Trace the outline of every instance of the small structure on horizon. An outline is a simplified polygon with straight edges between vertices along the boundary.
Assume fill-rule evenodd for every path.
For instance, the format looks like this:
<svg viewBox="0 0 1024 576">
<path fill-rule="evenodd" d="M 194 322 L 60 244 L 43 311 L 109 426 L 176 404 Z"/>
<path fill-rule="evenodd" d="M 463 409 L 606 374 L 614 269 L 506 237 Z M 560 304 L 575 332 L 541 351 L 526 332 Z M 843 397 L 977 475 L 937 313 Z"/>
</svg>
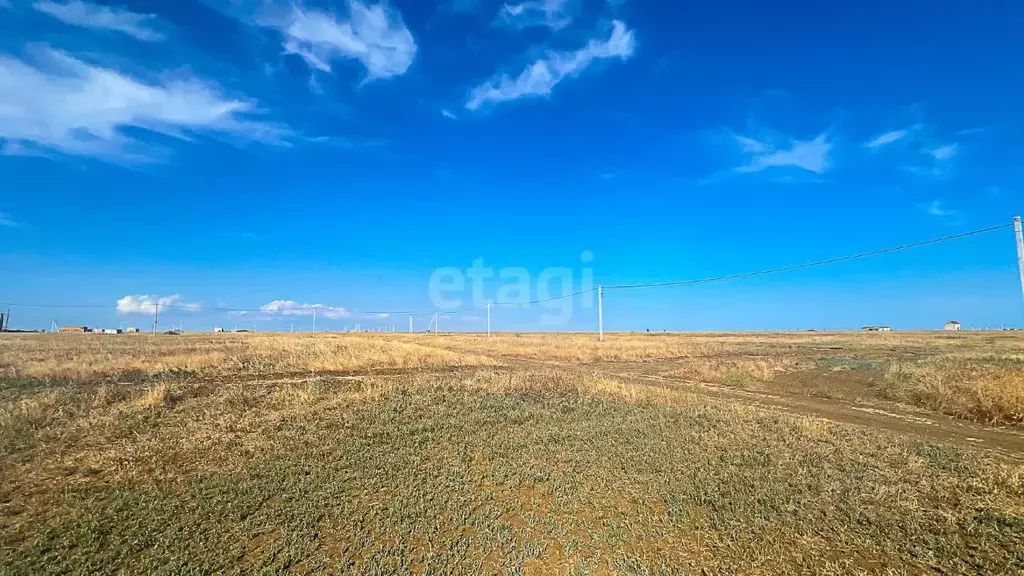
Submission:
<svg viewBox="0 0 1024 576">
<path fill-rule="evenodd" d="M 961 330 L 961 326 L 960 322 L 953 320 L 944 322 L 944 330 L 949 331 L 957 331 Z"/>
<path fill-rule="evenodd" d="M 883 326 L 865 326 L 861 328 L 861 332 L 891 332 L 891 327 L 882 325 Z"/>
<path fill-rule="evenodd" d="M 129 327 L 124 330 L 125 333 L 140 333 L 140 329 L 136 327 Z"/>
<path fill-rule="evenodd" d="M 88 331 L 88 327 L 84 326 L 62 326 L 59 331 L 61 333 L 85 333 Z"/>
</svg>

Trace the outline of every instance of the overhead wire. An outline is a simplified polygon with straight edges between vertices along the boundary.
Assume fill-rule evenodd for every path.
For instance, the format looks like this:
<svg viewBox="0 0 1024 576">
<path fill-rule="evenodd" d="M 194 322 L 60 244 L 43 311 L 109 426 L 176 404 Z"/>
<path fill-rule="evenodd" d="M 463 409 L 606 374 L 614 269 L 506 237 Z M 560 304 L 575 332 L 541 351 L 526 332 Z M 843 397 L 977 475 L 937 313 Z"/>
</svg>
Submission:
<svg viewBox="0 0 1024 576">
<path fill-rule="evenodd" d="M 756 271 L 700 278 L 659 282 L 603 285 L 603 290 L 616 290 L 690 285 L 754 277 L 803 269 L 849 261 L 931 245 L 1011 227 L 1013 223 L 1008 223 L 911 243 L 850 255 Z M 312 306 L 291 307 L 284 310 L 268 310 L 264 308 L 246 308 L 218 307 L 197 309 L 195 305 L 167 303 L 159 304 L 159 309 L 191 310 L 205 312 L 258 313 L 286 315 L 314 311 L 342 311 L 347 315 L 379 316 L 384 315 L 430 315 L 434 314 L 453 315 L 484 309 L 489 305 L 497 307 L 523 307 L 571 298 L 596 291 L 596 286 L 568 294 L 523 302 L 493 302 L 454 310 L 428 309 L 397 311 L 360 311 L 320 305 Z M 0 302 L 0 306 L 24 308 L 103 309 L 117 306 L 90 304 L 52 304 Z"/>
<path fill-rule="evenodd" d="M 930 245 L 1010 227 L 1014 225 L 1010 223 L 951 235 L 857 254 L 757 271 L 718 276 L 684 280 L 660 282 L 611 285 L 602 286 L 605 290 L 612 289 L 627 289 L 661 287 L 689 285 L 753 277 L 802 269 L 854 260 Z"/>
</svg>

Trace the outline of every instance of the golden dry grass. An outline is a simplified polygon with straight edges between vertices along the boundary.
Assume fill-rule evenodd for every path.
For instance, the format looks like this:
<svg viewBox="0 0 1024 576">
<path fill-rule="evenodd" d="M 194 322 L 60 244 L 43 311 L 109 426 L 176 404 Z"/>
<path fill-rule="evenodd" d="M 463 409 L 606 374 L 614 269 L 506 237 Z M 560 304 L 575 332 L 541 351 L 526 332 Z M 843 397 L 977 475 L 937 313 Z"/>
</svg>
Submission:
<svg viewBox="0 0 1024 576">
<path fill-rule="evenodd" d="M 959 356 L 947 356 L 921 363 L 893 363 L 888 369 L 885 375 L 883 391 L 889 397 L 957 417 L 993 423 L 1005 422 L 1012 423 L 1024 422 L 1024 363 L 1011 361 L 989 364 Z"/>
<path fill-rule="evenodd" d="M 828 397 L 828 370 L 853 369 L 869 372 L 881 396 L 963 418 L 989 422 L 1019 422 L 1024 411 L 1024 333 L 898 333 L 772 333 L 608 334 L 605 342 L 598 342 L 593 334 L 497 334 L 492 338 L 471 334 L 190 334 L 182 336 L 152 335 L 0 335 L 0 378 L 111 382 L 171 378 L 246 379 L 288 375 L 333 374 L 377 370 L 428 369 L 500 364 L 522 360 L 571 366 L 590 362 L 628 364 L 626 370 L 655 374 L 662 377 L 773 391 L 773 383 L 786 374 L 822 368 L 820 392 Z"/>
<path fill-rule="evenodd" d="M 1024 567 L 1018 544 L 1024 533 L 1024 468 L 986 454 L 711 398 L 696 391 L 547 368 L 495 366 L 460 371 L 355 377 L 295 377 L 227 382 L 167 379 L 155 384 L 22 381 L 4 390 L 0 431 L 0 474 L 13 480 L 0 486 L 0 573 L 213 573 L 494 574 L 825 573 L 1013 572 Z"/>
<path fill-rule="evenodd" d="M 608 333 L 604 342 L 599 342 L 593 333 L 557 333 L 497 334 L 490 338 L 477 334 L 462 334 L 422 335 L 424 344 L 491 355 L 579 362 L 612 361 L 642 361 L 688 357 L 721 357 L 739 353 L 785 355 L 806 353 L 810 351 L 840 348 L 856 352 L 902 351 L 926 353 L 930 355 L 955 354 L 977 358 L 1009 358 L 1024 359 L 1024 334 L 1017 332 L 900 332 L 878 333 L 838 332 L 726 332 L 722 333 Z"/>
<path fill-rule="evenodd" d="M 329 334 L 255 334 L 134 335 L 107 336 L 86 334 L 0 335 L 0 377 L 61 379 L 66 380 L 117 379 L 166 375 L 184 375 L 205 377 L 264 376 L 280 374 L 348 372 L 372 368 L 384 369 L 479 365 L 493 363 L 489 358 L 471 353 L 450 351 L 422 345 L 414 339 L 398 335 L 388 339 Z"/>
</svg>

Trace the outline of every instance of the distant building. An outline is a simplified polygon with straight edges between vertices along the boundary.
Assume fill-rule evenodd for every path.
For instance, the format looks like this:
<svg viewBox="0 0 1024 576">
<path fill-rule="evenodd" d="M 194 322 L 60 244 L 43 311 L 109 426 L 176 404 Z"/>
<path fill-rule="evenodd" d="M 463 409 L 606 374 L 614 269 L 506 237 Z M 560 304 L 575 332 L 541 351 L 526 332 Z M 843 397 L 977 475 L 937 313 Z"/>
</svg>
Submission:
<svg viewBox="0 0 1024 576">
<path fill-rule="evenodd" d="M 887 326 L 865 326 L 861 328 L 861 331 L 866 332 L 891 332 L 891 327 Z"/>
<path fill-rule="evenodd" d="M 214 327 L 214 332 L 217 333 L 221 333 L 225 332 L 224 328 L 220 327 Z"/>
<path fill-rule="evenodd" d="M 961 330 L 961 326 L 960 322 L 953 320 L 947 321 L 944 325 L 944 330 L 951 331 L 957 331 Z"/>
<path fill-rule="evenodd" d="M 124 330 L 125 333 L 140 333 L 140 329 L 136 327 L 129 327 Z"/>
<path fill-rule="evenodd" d="M 60 328 L 60 333 L 84 333 L 88 332 L 88 327 L 84 326 L 65 326 Z"/>
<path fill-rule="evenodd" d="M 104 329 L 101 331 L 105 334 L 121 334 L 123 330 L 119 329 Z"/>
</svg>

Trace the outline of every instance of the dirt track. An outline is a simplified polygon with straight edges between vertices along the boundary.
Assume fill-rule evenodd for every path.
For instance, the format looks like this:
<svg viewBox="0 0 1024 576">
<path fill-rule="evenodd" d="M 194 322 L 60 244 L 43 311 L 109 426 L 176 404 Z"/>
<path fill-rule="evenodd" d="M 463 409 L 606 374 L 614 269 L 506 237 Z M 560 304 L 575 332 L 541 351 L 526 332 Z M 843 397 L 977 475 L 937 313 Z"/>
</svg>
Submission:
<svg viewBox="0 0 1024 576">
<path fill-rule="evenodd" d="M 515 365 L 552 367 L 629 380 L 650 385 L 687 387 L 715 396 L 750 404 L 783 410 L 793 414 L 815 416 L 833 421 L 884 429 L 900 433 L 917 435 L 930 440 L 984 448 L 1018 460 L 1024 460 L 1024 431 L 1011 428 L 982 426 L 943 415 L 875 398 L 853 397 L 826 398 L 791 392 L 772 392 L 743 390 L 715 384 L 668 378 L 649 373 L 658 363 L 616 363 L 576 364 L 544 360 L 502 358 L 505 362 Z M 835 377 L 821 373 L 820 378 Z"/>
</svg>

